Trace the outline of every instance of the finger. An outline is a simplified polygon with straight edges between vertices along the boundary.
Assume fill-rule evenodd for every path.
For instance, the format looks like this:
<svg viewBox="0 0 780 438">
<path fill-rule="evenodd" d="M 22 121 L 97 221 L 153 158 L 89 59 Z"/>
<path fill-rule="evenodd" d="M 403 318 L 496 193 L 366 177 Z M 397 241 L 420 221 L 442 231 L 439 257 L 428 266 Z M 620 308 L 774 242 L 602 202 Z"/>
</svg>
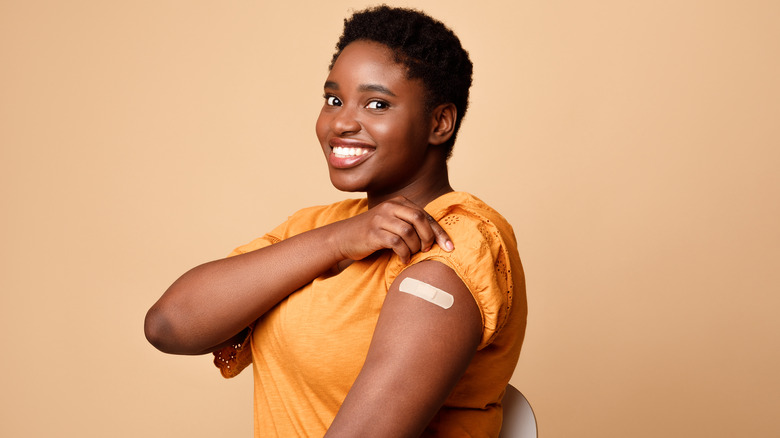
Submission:
<svg viewBox="0 0 780 438">
<path fill-rule="evenodd" d="M 382 246 L 385 248 L 391 249 L 394 253 L 398 255 L 402 262 L 405 264 L 410 261 L 412 253 L 403 238 L 393 232 L 382 230 L 380 234 L 380 238 L 382 241 Z"/>
<path fill-rule="evenodd" d="M 403 207 L 395 211 L 397 217 L 413 226 L 420 241 L 420 249 L 427 252 L 435 242 L 436 235 L 432 226 L 430 215 L 422 209 L 410 202 Z"/>
<path fill-rule="evenodd" d="M 407 216 L 414 223 L 419 235 L 423 241 L 423 247 L 425 251 L 429 250 L 434 241 L 442 248 L 446 251 L 450 252 L 454 249 L 454 245 L 451 239 L 447 233 L 435 219 L 429 214 L 418 207 L 414 211 Z M 418 215 L 422 212 L 422 216 Z"/>
<path fill-rule="evenodd" d="M 422 208 L 405 198 L 400 198 L 395 201 L 402 205 L 407 206 L 406 210 L 399 209 L 397 212 L 404 212 L 404 219 L 414 224 L 423 243 L 423 251 L 428 251 L 432 245 L 434 240 L 440 247 L 449 252 L 454 251 L 454 245 L 451 239 L 444 229 L 440 226 L 436 220 Z M 425 221 L 421 221 L 424 217 Z"/>
<path fill-rule="evenodd" d="M 432 216 L 428 215 L 428 220 L 430 224 L 432 230 L 435 236 L 436 241 L 439 246 L 446 251 L 450 252 L 454 250 L 454 245 L 451 239 L 447 233 Z"/>
<path fill-rule="evenodd" d="M 418 231 L 414 225 L 400 218 L 395 218 L 384 224 L 383 229 L 400 237 L 404 242 L 412 254 L 419 252 L 423 246 L 423 243 Z"/>
</svg>

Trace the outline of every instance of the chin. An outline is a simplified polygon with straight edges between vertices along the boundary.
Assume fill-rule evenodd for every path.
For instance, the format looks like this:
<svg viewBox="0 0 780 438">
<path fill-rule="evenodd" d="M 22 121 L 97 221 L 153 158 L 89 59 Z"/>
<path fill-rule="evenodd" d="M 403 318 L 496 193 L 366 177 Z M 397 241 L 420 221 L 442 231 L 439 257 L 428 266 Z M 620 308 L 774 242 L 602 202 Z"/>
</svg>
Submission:
<svg viewBox="0 0 780 438">
<path fill-rule="evenodd" d="M 348 178 L 344 178 L 343 175 L 333 175 L 331 172 L 330 176 L 330 180 L 333 187 L 340 191 L 345 192 L 366 192 L 367 190 L 366 186 L 363 182 Z"/>
</svg>

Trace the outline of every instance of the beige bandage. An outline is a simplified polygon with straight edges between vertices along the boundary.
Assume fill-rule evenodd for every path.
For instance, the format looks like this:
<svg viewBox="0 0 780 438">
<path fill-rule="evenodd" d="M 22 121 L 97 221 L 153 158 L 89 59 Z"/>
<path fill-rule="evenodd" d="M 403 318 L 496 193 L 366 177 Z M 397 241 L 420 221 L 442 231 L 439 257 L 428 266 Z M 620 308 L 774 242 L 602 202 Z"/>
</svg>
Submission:
<svg viewBox="0 0 780 438">
<path fill-rule="evenodd" d="M 450 308 L 454 302 L 454 297 L 450 294 L 433 286 L 413 278 L 408 277 L 403 279 L 399 287 L 400 291 L 416 296 L 446 309 Z"/>
</svg>

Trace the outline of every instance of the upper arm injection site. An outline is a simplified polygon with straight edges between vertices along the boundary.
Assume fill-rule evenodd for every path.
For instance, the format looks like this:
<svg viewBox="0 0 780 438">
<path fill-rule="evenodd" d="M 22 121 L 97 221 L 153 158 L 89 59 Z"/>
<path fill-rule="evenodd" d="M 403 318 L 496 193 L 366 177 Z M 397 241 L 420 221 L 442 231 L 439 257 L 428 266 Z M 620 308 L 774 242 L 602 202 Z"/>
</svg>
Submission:
<svg viewBox="0 0 780 438">
<path fill-rule="evenodd" d="M 400 291 L 423 299 L 445 309 L 449 309 L 453 305 L 454 301 L 453 295 L 449 293 L 424 282 L 410 277 L 408 277 L 403 279 L 399 287 Z"/>
</svg>

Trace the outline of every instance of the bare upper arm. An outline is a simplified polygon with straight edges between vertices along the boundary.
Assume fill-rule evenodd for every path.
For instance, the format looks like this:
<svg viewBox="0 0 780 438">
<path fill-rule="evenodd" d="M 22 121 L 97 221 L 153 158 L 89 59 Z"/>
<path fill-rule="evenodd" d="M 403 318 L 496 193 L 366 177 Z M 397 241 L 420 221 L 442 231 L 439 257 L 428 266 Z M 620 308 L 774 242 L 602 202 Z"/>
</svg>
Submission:
<svg viewBox="0 0 780 438">
<path fill-rule="evenodd" d="M 403 271 L 393 283 L 384 302 L 364 366 L 344 402 L 328 433 L 332 436 L 418 436 L 438 410 L 471 361 L 481 338 L 482 325 L 480 312 L 469 290 L 451 268 L 439 262 L 426 261 L 414 265 Z M 454 297 L 452 306 L 446 309 L 417 296 L 399 291 L 399 285 L 407 276 L 441 289 Z"/>
</svg>

